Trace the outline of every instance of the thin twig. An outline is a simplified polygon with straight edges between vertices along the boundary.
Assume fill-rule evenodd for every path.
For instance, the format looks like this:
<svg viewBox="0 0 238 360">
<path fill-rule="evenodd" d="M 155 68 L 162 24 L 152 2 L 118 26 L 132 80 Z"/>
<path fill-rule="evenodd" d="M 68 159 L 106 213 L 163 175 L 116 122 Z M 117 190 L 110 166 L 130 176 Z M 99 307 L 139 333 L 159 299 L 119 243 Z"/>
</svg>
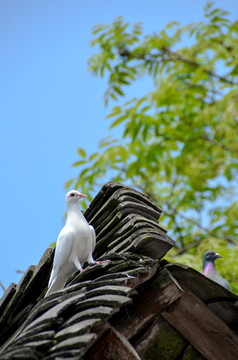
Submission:
<svg viewBox="0 0 238 360">
<path fill-rule="evenodd" d="M 230 243 L 234 245 L 237 243 L 229 237 L 225 236 L 224 237 L 220 236 L 209 229 L 203 226 L 198 222 L 195 220 L 188 217 L 180 212 L 176 209 L 171 206 L 171 205 L 167 203 L 168 208 L 177 215 L 187 221 L 196 226 L 201 230 L 208 234 L 209 236 L 214 237 L 218 239 L 225 240 Z M 167 215 L 170 216 L 172 215 L 167 212 Z"/>
<path fill-rule="evenodd" d="M 181 218 L 185 220 L 189 223 L 192 224 L 201 230 L 209 236 L 214 237 L 218 239 L 224 240 L 228 242 L 233 245 L 237 244 L 234 240 L 227 236 L 222 237 L 215 233 L 209 229 L 203 226 L 198 222 L 195 220 L 188 217 L 182 213 L 177 210 L 177 209 L 173 207 L 168 203 L 166 203 L 167 206 L 171 212 L 169 212 L 163 209 L 163 213 L 169 217 L 172 217 L 172 213 L 174 216 L 176 215 Z M 153 200 L 157 203 L 158 199 L 154 193 L 146 191 L 141 185 L 135 185 Z M 200 242 L 196 242 L 186 245 L 179 250 L 180 253 L 186 252 L 189 249 L 198 246 Z"/>
<path fill-rule="evenodd" d="M 184 246 L 181 248 L 177 250 L 176 256 L 184 254 L 185 252 L 192 248 L 199 246 L 199 245 L 201 242 L 202 241 L 197 241 L 195 242 L 194 242 Z"/>
<path fill-rule="evenodd" d="M 0 280 L 0 286 L 3 290 L 5 293 L 6 289 L 2 282 Z"/>
</svg>

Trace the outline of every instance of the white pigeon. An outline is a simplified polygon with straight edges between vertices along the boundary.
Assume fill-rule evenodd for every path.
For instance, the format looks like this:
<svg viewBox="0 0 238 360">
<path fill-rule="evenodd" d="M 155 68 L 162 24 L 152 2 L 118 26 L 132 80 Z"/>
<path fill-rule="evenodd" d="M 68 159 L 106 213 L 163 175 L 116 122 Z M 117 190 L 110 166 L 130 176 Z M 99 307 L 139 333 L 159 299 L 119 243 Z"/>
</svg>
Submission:
<svg viewBox="0 0 238 360">
<path fill-rule="evenodd" d="M 72 190 L 67 193 L 65 198 L 67 211 L 67 221 L 60 233 L 57 240 L 52 271 L 49 279 L 48 290 L 45 296 L 46 296 L 53 292 L 63 288 L 68 278 L 78 270 L 81 272 L 83 265 L 86 261 L 90 264 L 97 264 L 101 262 L 94 262 L 92 254 L 96 244 L 96 236 L 94 228 L 90 225 L 88 223 L 79 208 L 78 204 L 78 200 L 87 196 L 75 190 Z"/>
</svg>

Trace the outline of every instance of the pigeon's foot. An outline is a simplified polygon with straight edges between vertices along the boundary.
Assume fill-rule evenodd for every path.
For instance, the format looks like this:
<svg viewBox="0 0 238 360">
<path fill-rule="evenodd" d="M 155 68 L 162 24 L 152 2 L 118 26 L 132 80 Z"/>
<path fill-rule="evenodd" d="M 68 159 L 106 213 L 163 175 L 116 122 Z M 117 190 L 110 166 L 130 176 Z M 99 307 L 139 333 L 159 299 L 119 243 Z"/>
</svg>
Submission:
<svg viewBox="0 0 238 360">
<path fill-rule="evenodd" d="M 109 260 L 105 260 L 101 261 L 96 261 L 89 264 L 89 266 L 97 265 L 109 263 L 111 261 Z"/>
<path fill-rule="evenodd" d="M 109 260 L 104 260 L 102 261 L 94 261 L 96 262 L 93 264 L 99 265 L 97 264 L 107 263 L 111 261 Z"/>
</svg>

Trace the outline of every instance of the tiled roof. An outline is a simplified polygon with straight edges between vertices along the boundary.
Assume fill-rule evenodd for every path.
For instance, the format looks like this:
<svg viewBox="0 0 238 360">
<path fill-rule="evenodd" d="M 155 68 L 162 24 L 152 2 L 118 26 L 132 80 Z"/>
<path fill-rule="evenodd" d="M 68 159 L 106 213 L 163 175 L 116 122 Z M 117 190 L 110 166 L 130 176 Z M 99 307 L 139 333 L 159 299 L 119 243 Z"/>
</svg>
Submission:
<svg viewBox="0 0 238 360">
<path fill-rule="evenodd" d="M 111 261 L 92 266 L 70 278 L 65 288 L 44 298 L 54 253 L 53 249 L 47 249 L 38 265 L 29 267 L 18 285 L 12 284 L 5 293 L 0 304 L 0 360 L 9 359 L 81 359 L 89 360 L 104 359 L 195 359 L 236 359 L 238 351 L 238 296 L 189 267 L 160 260 L 175 243 L 168 237 L 165 229 L 157 222 L 162 210 L 146 196 L 132 189 L 119 184 L 106 183 L 85 212 L 85 217 L 95 228 L 97 235 L 97 243 L 94 255 Z"/>
</svg>

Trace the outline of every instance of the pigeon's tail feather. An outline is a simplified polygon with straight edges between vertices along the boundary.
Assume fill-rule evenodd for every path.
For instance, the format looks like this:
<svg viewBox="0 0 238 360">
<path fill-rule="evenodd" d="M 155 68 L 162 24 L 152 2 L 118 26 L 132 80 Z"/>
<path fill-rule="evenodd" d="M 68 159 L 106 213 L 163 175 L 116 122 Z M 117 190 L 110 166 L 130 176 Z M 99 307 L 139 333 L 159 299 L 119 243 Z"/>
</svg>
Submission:
<svg viewBox="0 0 238 360">
<path fill-rule="evenodd" d="M 51 283 L 45 295 L 45 297 L 52 293 L 61 289 L 64 287 L 65 283 L 66 282 L 64 278 L 60 277 L 56 277 Z"/>
</svg>

